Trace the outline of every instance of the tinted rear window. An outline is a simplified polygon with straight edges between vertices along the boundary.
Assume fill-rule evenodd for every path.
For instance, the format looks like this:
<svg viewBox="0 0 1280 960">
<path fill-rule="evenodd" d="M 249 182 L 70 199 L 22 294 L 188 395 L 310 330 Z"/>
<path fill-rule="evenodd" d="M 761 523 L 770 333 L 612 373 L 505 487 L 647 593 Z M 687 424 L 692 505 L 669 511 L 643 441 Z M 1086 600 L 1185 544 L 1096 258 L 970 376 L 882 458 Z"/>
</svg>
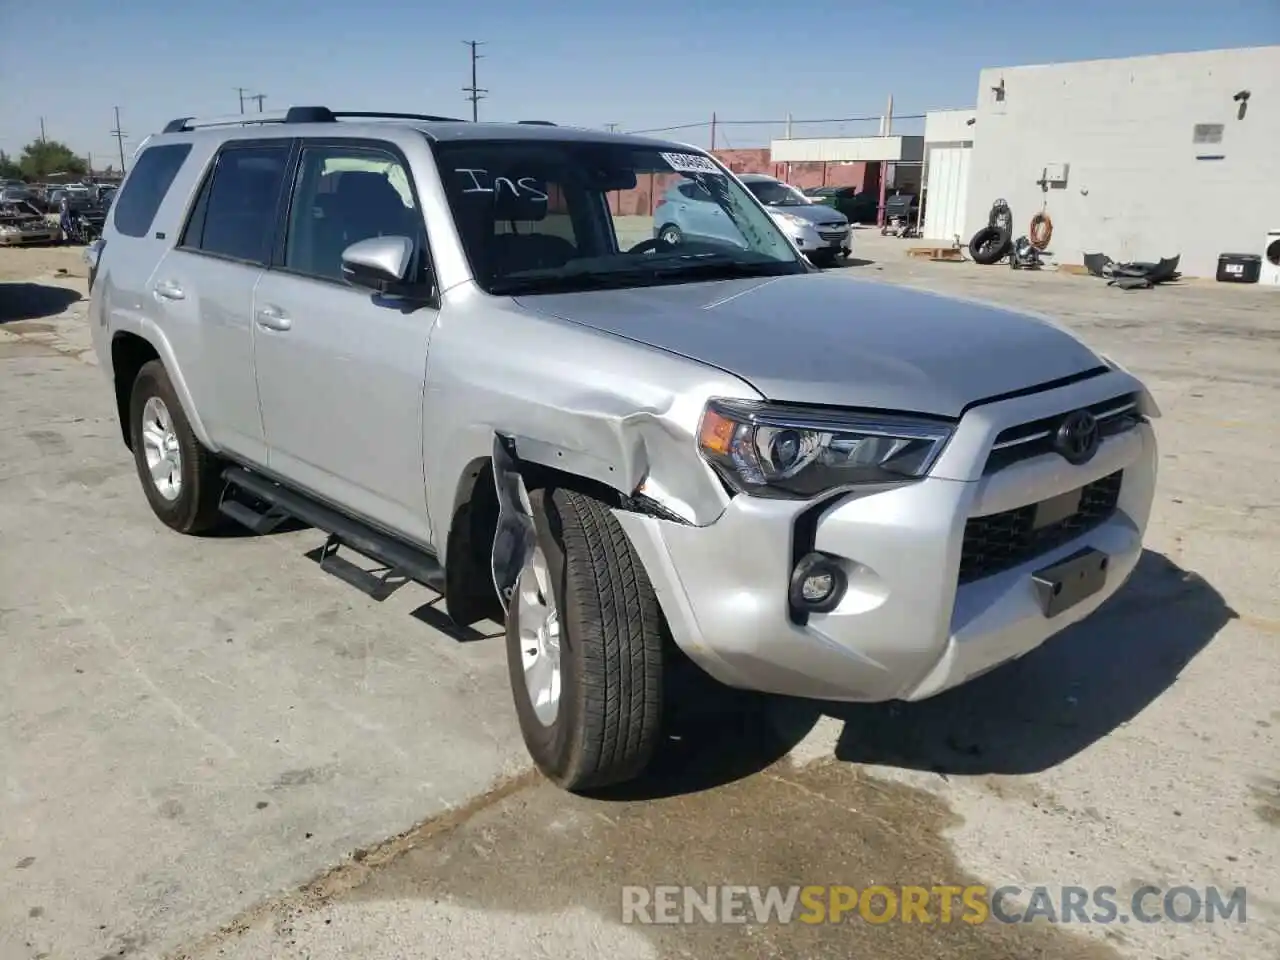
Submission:
<svg viewBox="0 0 1280 960">
<path fill-rule="evenodd" d="M 149 231 L 159 206 L 191 149 L 191 144 L 162 144 L 149 147 L 137 157 L 134 168 L 113 207 L 115 228 L 123 235 L 134 237 L 145 237 Z"/>
<path fill-rule="evenodd" d="M 251 146 L 224 147 L 201 197 L 182 244 L 210 253 L 235 259 L 264 264 L 269 260 L 280 193 L 289 159 L 290 148 L 287 143 L 264 143 Z"/>
</svg>

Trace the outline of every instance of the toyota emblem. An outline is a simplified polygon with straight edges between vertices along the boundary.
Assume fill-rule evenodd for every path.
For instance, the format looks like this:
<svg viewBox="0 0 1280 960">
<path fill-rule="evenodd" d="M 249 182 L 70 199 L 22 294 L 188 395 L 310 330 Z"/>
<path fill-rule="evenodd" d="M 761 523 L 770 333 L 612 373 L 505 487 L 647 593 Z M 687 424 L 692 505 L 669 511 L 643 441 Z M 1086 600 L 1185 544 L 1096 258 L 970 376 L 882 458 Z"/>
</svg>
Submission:
<svg viewBox="0 0 1280 960">
<path fill-rule="evenodd" d="M 1067 415 L 1059 426 L 1053 438 L 1054 447 L 1059 454 L 1070 463 L 1078 465 L 1088 462 L 1095 454 L 1099 445 L 1099 430 L 1096 418 L 1087 410 L 1078 410 Z"/>
</svg>

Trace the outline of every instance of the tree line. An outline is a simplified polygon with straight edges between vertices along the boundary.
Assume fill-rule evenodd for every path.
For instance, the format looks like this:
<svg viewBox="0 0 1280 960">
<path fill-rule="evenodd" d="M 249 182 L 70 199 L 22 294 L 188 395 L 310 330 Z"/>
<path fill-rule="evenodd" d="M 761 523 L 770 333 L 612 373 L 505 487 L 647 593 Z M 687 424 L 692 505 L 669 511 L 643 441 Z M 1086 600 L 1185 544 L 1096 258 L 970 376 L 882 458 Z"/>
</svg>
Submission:
<svg viewBox="0 0 1280 960">
<path fill-rule="evenodd" d="M 64 143 L 54 140 L 36 140 L 26 145 L 16 160 L 3 151 L 0 151 L 0 179 L 20 179 L 28 181 L 38 181 L 57 174 L 85 175 L 90 172 L 85 158 L 77 155 Z"/>
</svg>

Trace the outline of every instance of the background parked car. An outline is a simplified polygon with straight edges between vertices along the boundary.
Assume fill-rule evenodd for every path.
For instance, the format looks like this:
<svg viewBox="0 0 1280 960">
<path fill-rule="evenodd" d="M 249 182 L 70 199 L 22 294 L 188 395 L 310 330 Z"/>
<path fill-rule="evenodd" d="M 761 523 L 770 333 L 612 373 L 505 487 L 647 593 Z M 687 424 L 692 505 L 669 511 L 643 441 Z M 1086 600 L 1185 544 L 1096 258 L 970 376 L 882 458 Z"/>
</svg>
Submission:
<svg viewBox="0 0 1280 960">
<path fill-rule="evenodd" d="M 817 264 L 834 262 L 841 254 L 848 256 L 850 249 L 849 227 L 846 219 L 836 211 L 813 204 L 796 188 L 765 175 L 743 174 L 739 179 L 765 205 L 774 219 L 808 257 Z M 655 236 L 671 246 L 680 243 L 686 237 L 730 243 L 740 247 L 741 233 L 720 205 L 698 182 L 686 181 L 669 187 L 654 212 Z"/>
<path fill-rule="evenodd" d="M 0 203 L 31 203 L 35 198 L 35 193 L 30 187 L 21 183 L 10 182 L 0 189 Z"/>
<path fill-rule="evenodd" d="M 0 200 L 0 246 L 12 246 L 34 244 L 52 244 L 58 241 L 61 231 L 57 225 L 51 223 L 27 201 L 11 202 Z"/>
<path fill-rule="evenodd" d="M 777 222 L 811 261 L 818 265 L 833 263 L 839 256 L 850 256 L 852 243 L 849 221 L 844 214 L 825 205 L 815 203 L 797 188 L 785 182 L 763 174 L 742 174 L 740 180 L 768 210 Z"/>
</svg>

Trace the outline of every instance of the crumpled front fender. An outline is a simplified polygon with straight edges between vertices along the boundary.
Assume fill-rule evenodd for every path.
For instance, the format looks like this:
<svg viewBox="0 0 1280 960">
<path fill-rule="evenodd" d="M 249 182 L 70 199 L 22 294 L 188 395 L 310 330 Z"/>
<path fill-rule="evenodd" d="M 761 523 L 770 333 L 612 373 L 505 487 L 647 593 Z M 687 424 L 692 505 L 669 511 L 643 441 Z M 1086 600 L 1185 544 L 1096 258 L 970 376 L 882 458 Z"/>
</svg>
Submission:
<svg viewBox="0 0 1280 960">
<path fill-rule="evenodd" d="M 491 569 L 495 588 L 505 611 L 509 610 L 510 604 L 520 573 L 536 545 L 536 531 L 532 517 L 532 508 L 527 489 L 518 467 L 514 442 L 511 438 L 495 434 L 492 453 L 493 472 L 499 508 L 499 513 L 491 555 Z"/>
</svg>

